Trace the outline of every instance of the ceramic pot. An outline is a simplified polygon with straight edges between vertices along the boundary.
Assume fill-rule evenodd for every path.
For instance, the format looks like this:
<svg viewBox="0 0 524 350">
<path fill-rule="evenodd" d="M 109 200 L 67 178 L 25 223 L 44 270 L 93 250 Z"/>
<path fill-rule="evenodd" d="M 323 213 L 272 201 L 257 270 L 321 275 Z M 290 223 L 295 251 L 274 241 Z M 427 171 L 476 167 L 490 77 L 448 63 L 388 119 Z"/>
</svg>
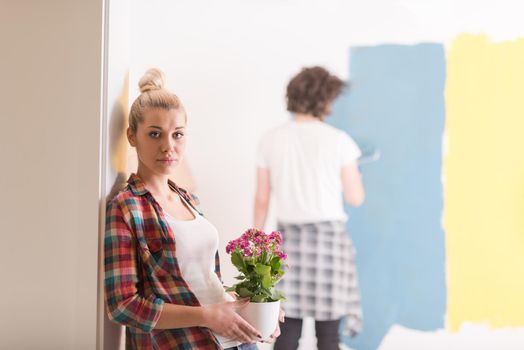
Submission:
<svg viewBox="0 0 524 350">
<path fill-rule="evenodd" d="M 239 315 L 260 332 L 262 336 L 262 340 L 267 340 L 277 327 L 280 309 L 280 301 L 273 302 L 267 302 L 259 303 L 251 302 L 246 306 L 238 311 Z"/>
</svg>

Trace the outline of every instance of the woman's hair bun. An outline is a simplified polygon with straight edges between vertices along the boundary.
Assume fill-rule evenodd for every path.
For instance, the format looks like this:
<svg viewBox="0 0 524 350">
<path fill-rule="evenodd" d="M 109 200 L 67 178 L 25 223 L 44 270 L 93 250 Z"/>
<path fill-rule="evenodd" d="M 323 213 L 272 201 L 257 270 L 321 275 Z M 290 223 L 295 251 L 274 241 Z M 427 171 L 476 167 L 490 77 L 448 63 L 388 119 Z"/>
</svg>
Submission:
<svg viewBox="0 0 524 350">
<path fill-rule="evenodd" d="M 139 83 L 140 92 L 142 93 L 153 90 L 158 90 L 164 88 L 165 80 L 163 72 L 157 68 L 152 68 L 147 70 L 140 80 Z"/>
</svg>

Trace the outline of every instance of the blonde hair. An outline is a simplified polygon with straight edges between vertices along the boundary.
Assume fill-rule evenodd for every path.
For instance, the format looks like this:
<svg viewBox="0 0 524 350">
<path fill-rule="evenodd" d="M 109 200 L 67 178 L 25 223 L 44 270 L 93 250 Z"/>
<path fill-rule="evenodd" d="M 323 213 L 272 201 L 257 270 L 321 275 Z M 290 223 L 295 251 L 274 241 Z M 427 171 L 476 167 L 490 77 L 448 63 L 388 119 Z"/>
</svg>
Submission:
<svg viewBox="0 0 524 350">
<path fill-rule="evenodd" d="M 151 109 L 162 109 L 166 110 L 177 109 L 185 110 L 179 98 L 174 94 L 164 88 L 165 80 L 163 72 L 157 68 L 152 68 L 147 70 L 138 83 L 141 94 L 136 98 L 131 107 L 129 117 L 129 126 L 132 131 L 136 132 L 138 124 L 143 122 L 143 116 L 146 110 Z"/>
</svg>

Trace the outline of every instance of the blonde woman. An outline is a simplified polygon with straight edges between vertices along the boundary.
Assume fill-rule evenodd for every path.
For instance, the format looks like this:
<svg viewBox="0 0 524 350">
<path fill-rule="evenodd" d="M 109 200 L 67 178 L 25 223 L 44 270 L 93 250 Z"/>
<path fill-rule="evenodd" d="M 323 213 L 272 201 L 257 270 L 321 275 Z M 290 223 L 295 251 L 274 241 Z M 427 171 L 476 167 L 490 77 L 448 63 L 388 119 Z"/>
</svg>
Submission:
<svg viewBox="0 0 524 350">
<path fill-rule="evenodd" d="M 195 197 L 168 179 L 184 156 L 187 136 L 187 115 L 181 102 L 176 95 L 165 89 L 162 72 L 157 69 L 150 69 L 139 82 L 141 93 L 131 106 L 127 135 L 131 146 L 135 147 L 138 155 L 138 170 L 130 176 L 126 187 L 108 203 L 105 240 L 105 293 L 109 319 L 126 326 L 126 349 L 256 349 L 255 341 L 261 341 L 259 333 L 235 312 L 246 305 L 247 301 L 235 301 L 224 289 L 221 282 L 218 255 L 218 234 L 216 228 L 199 213 L 198 203 Z"/>
</svg>

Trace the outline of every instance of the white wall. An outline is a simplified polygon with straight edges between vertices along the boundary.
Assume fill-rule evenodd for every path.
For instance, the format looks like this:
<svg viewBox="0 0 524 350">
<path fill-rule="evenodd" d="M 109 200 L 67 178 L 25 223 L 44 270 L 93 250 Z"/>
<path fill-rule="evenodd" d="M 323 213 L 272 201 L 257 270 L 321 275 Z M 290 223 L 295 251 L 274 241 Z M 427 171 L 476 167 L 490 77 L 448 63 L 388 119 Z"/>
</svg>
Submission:
<svg viewBox="0 0 524 350">
<path fill-rule="evenodd" d="M 219 228 L 224 241 L 234 237 L 251 224 L 252 199 L 254 188 L 254 157 L 257 140 L 264 131 L 287 118 L 284 106 L 284 89 L 288 79 L 304 65 L 322 64 L 343 76 L 347 76 L 349 46 L 388 43 L 407 44 L 430 40 L 447 44 L 460 31 L 488 32 L 496 39 L 508 39 L 524 33 L 524 26 L 517 14 L 520 7 L 518 1 L 508 0 L 496 3 L 467 0 L 459 2 L 429 0 L 422 2 L 413 0 L 353 2 L 339 0 L 321 1 L 280 1 L 248 2 L 237 0 L 228 0 L 219 2 L 201 1 L 150 1 L 134 0 L 132 4 L 131 18 L 134 25 L 131 30 L 131 52 L 132 68 L 130 82 L 131 101 L 137 94 L 137 82 L 143 72 L 150 66 L 160 66 L 167 74 L 169 87 L 182 97 L 189 114 L 191 144 L 188 148 L 188 156 L 206 213 Z M 227 277 L 234 273 L 229 264 L 223 264 Z"/>
<path fill-rule="evenodd" d="M 284 89 L 289 77 L 305 65 L 320 64 L 343 76 L 347 76 L 349 46 L 373 45 L 385 43 L 410 44 L 429 41 L 442 43 L 447 46 L 456 35 L 462 32 L 487 33 L 495 40 L 513 39 L 524 34 L 524 22 L 521 18 L 524 6 L 520 0 L 380 0 L 360 1 L 338 0 L 286 0 L 249 1 L 235 0 L 210 1 L 180 0 L 175 2 L 134 0 L 132 4 L 131 54 L 130 100 L 137 95 L 137 81 L 146 68 L 157 65 L 167 73 L 169 87 L 182 97 L 189 115 L 190 133 L 189 137 L 188 156 L 206 214 L 218 228 L 222 238 L 222 246 L 251 224 L 252 201 L 254 189 L 254 158 L 257 141 L 264 131 L 287 119 L 284 104 Z M 227 283 L 231 282 L 234 270 L 223 255 L 223 268 Z M 394 340 L 396 346 L 410 337 L 401 332 Z M 313 348 L 310 329 L 305 335 L 308 340 L 303 349 Z M 428 343 L 438 344 L 433 337 Z"/>
<path fill-rule="evenodd" d="M 349 46 L 385 43 L 410 44 L 429 40 L 447 44 L 460 32 L 487 32 L 496 40 L 512 38 L 524 34 L 524 25 L 518 15 L 521 6 L 517 0 L 490 1 L 382 0 L 359 2 L 338 0 L 320 1 L 278 0 L 249 2 L 239 0 L 211 1 L 153 1 L 133 0 L 132 5 L 131 52 L 130 101 L 137 96 L 137 81 L 148 67 L 157 66 L 164 70 L 168 79 L 168 86 L 182 98 L 189 114 L 190 140 L 188 157 L 207 216 L 218 226 L 224 242 L 234 237 L 251 224 L 252 199 L 254 188 L 254 156 L 258 139 L 264 131 L 288 118 L 284 104 L 285 84 L 303 65 L 321 64 L 346 78 L 347 74 Z M 229 264 L 224 264 L 226 279 L 234 273 Z"/>
<path fill-rule="evenodd" d="M 125 180 L 126 176 L 123 172 L 123 164 L 118 164 L 113 160 L 123 151 L 120 147 L 127 124 L 127 114 L 128 78 L 130 67 L 130 6 L 128 0 L 106 0 L 104 40 L 105 49 L 104 76 L 105 94 L 103 100 L 102 147 L 103 151 L 101 161 L 103 165 L 101 173 L 101 204 L 104 209 L 101 214 L 100 241 L 100 255 L 103 260 L 103 237 L 105 230 L 105 199 L 113 195 L 112 190 L 118 188 L 120 183 Z M 100 259 L 99 274 L 99 316 L 101 349 L 113 350 L 125 348 L 125 331 L 123 327 L 109 320 L 105 308 L 103 283 L 103 261 Z"/>
<path fill-rule="evenodd" d="M 0 348 L 13 350 L 20 349 L 94 349 L 96 345 L 99 178 L 102 7 L 102 0 L 86 1 L 1 1 L 0 3 L 0 99 L 1 103 L 0 152 L 1 165 L 0 178 L 2 198 L 0 202 L 0 278 Z"/>
</svg>

